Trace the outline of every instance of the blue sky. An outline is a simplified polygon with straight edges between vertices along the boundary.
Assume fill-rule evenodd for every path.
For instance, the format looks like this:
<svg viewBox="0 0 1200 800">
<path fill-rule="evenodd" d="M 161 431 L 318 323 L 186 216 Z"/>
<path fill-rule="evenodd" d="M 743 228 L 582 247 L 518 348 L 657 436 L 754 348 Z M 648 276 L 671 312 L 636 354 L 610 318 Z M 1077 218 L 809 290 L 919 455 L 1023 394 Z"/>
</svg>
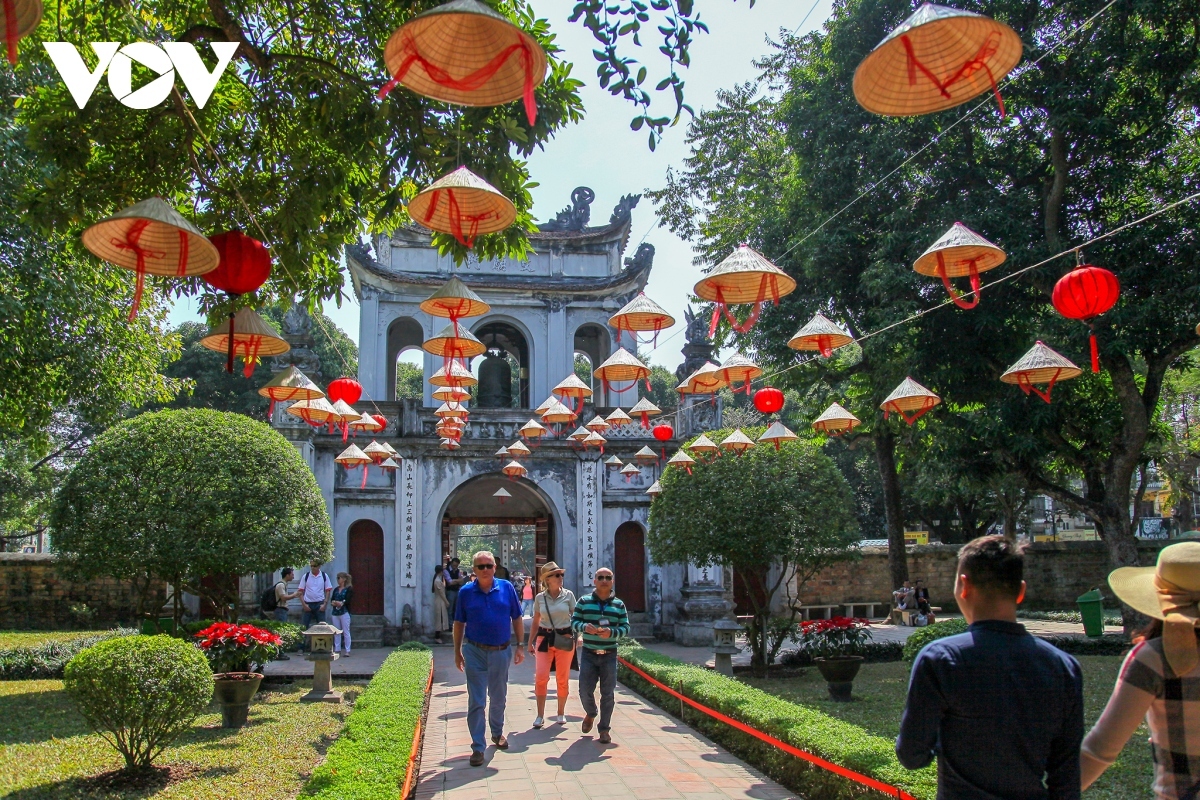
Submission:
<svg viewBox="0 0 1200 800">
<path fill-rule="evenodd" d="M 566 21 L 574 4 L 568 0 L 532 0 L 537 11 L 548 18 L 567 57 L 575 63 L 574 76 L 586 84 L 581 93 L 587 113 L 583 122 L 567 129 L 529 159 L 532 178 L 541 185 L 533 190 L 535 216 L 544 221 L 569 204 L 572 189 L 587 185 L 597 193 L 592 208 L 592 224 L 603 224 L 620 196 L 661 187 L 668 167 L 680 167 L 687 152 L 684 123 L 668 132 L 654 153 L 648 150 L 645 131 L 633 133 L 628 125 L 635 107 L 597 87 L 592 49 L 597 45 L 587 29 Z M 780 29 L 795 30 L 805 18 L 801 33 L 820 27 L 831 12 L 832 0 L 757 0 L 752 9 L 748 0 L 703 0 L 697 4 L 711 34 L 699 33 L 691 51 L 692 66 L 684 72 L 686 101 L 698 111 L 715 105 L 716 91 L 755 78 L 754 61 L 771 50 L 767 38 L 778 39 Z M 682 359 L 682 319 L 690 288 L 700 276 L 690 245 L 657 225 L 652 204 L 644 198 L 634 211 L 629 255 L 643 238 L 657 248 L 647 294 L 680 321 L 661 337 L 651 360 L 673 370 Z M 358 338 L 359 310 L 347 278 L 345 292 L 352 297 L 339 308 L 328 302 L 326 313 L 354 339 Z M 648 37 L 642 48 L 651 76 L 659 75 L 665 64 L 655 49 L 658 44 Z M 197 318 L 195 304 L 184 299 L 171 312 L 172 323 Z M 662 116 L 673 110 L 673 104 L 656 109 Z"/>
</svg>

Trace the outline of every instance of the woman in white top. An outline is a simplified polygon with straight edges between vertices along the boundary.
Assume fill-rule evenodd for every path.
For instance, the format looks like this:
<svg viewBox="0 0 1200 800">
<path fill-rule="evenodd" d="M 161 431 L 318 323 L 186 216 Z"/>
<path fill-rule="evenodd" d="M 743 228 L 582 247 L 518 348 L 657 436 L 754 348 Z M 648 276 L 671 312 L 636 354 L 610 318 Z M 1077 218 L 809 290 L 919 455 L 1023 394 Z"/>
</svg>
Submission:
<svg viewBox="0 0 1200 800">
<path fill-rule="evenodd" d="M 576 603 L 573 593 L 563 587 L 564 571 L 554 562 L 548 562 L 541 568 L 540 581 L 541 592 L 533 599 L 533 611 L 528 649 L 535 657 L 535 694 L 537 705 L 537 715 L 532 726 L 542 728 L 552 661 L 557 674 L 557 693 L 558 713 L 550 722 L 565 723 L 565 710 L 569 692 L 570 667 L 574 648 L 574 634 L 571 623 Z"/>
</svg>

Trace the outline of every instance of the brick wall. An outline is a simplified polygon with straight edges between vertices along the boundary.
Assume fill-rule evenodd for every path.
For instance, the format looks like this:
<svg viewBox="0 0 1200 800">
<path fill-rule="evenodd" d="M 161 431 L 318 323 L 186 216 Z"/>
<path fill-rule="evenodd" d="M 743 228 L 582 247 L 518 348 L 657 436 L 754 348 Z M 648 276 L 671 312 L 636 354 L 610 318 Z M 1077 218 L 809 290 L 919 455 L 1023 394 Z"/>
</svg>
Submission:
<svg viewBox="0 0 1200 800">
<path fill-rule="evenodd" d="M 1100 542 L 1035 543 L 1026 550 L 1025 571 L 1027 590 L 1024 607 L 1032 609 L 1074 609 L 1077 596 L 1095 587 L 1100 587 L 1106 598 L 1111 598 L 1106 579 L 1108 571 L 1106 546 Z M 886 547 L 864 548 L 862 560 L 835 566 L 818 574 L 806 584 L 799 596 L 801 604 L 836 604 L 854 601 L 889 602 L 893 588 L 889 576 Z M 908 550 L 909 575 L 912 580 L 921 579 L 930 590 L 932 604 L 949 610 L 956 609 L 953 594 L 958 545 L 940 545 L 915 546 Z M 1155 563 L 1161 544 L 1146 542 L 1138 545 L 1141 564 L 1149 567 Z"/>
<path fill-rule="evenodd" d="M 44 629 L 77 627 L 76 619 L 70 612 L 71 605 L 86 604 L 94 613 L 91 624 L 99 629 L 119 623 L 133 624 L 138 596 L 129 583 L 111 578 L 102 578 L 84 582 L 74 582 L 57 575 L 56 558 L 53 554 L 0 553 L 0 628 Z M 165 597 L 165 591 L 159 586 L 159 603 Z"/>
</svg>

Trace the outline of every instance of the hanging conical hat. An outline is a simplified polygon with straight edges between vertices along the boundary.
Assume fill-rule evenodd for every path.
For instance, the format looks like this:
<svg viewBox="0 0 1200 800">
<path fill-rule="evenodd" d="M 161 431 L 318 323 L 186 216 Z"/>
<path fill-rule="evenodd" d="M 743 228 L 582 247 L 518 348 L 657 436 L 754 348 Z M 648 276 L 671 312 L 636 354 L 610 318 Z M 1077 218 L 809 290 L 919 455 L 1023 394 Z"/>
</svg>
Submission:
<svg viewBox="0 0 1200 800">
<path fill-rule="evenodd" d="M 907 377 L 884 401 L 880 407 L 885 413 L 885 418 L 890 413 L 900 413 L 910 425 L 924 413 L 941 402 L 938 396 L 915 381 L 911 377 Z"/>
<path fill-rule="evenodd" d="M 591 431 L 582 441 L 582 443 L 585 448 L 589 446 L 597 446 L 601 448 L 607 443 L 607 439 L 597 432 Z"/>
<path fill-rule="evenodd" d="M 609 384 L 630 381 L 642 380 L 650 375 L 650 369 L 622 346 L 600 366 L 594 369 L 593 376 Z"/>
<path fill-rule="evenodd" d="M 659 458 L 659 454 L 647 446 L 644 446 L 633 455 L 633 460 L 639 463 L 648 463 L 657 462 Z"/>
<path fill-rule="evenodd" d="M 743 433 L 739 428 L 724 439 L 719 445 L 722 449 L 740 453 L 756 446 L 755 442 Z"/>
<path fill-rule="evenodd" d="M 630 410 L 630 414 L 641 414 L 649 416 L 655 416 L 661 414 L 661 410 L 646 397 L 642 397 Z"/>
<path fill-rule="evenodd" d="M 309 400 L 303 400 L 292 403 L 286 410 L 287 413 L 300 418 L 311 425 L 321 425 L 337 414 L 332 405 L 323 396 Z"/>
<path fill-rule="evenodd" d="M 618 467 L 623 466 L 624 462 L 616 455 L 612 455 L 604 462 L 606 466 L 611 467 Z"/>
<path fill-rule="evenodd" d="M 420 304 L 419 308 L 430 316 L 454 319 L 478 316 L 488 313 L 490 305 L 468 288 L 457 276 L 453 276 L 432 295 Z"/>
<path fill-rule="evenodd" d="M 443 402 L 435 411 L 435 416 L 442 417 L 464 417 L 468 415 L 468 410 L 464 404 L 460 403 L 455 403 Z"/>
<path fill-rule="evenodd" d="M 854 415 L 839 404 L 834 401 L 812 424 L 813 429 L 822 432 L 837 435 L 850 430 L 861 424 L 860 420 Z"/>
<path fill-rule="evenodd" d="M 355 429 L 373 433 L 381 430 L 384 428 L 371 414 L 363 414 L 359 419 L 347 422 L 348 427 Z"/>
<path fill-rule="evenodd" d="M 39 26 L 43 13 L 43 3 L 39 0 L 13 0 L 13 2 L 0 3 L 0 30 L 4 31 L 6 43 L 7 57 L 11 65 L 16 66 L 18 56 L 17 41 L 33 32 Z M 12 13 L 12 20 L 8 18 Z"/>
<path fill-rule="evenodd" d="M 433 386 L 442 387 L 471 387 L 477 385 L 478 381 L 470 371 L 456 361 L 451 361 L 449 368 L 449 378 L 446 374 L 446 367 L 438 369 L 431 377 L 429 381 Z"/>
<path fill-rule="evenodd" d="M 460 444 L 455 439 L 446 437 L 441 439 L 439 446 L 442 449 L 452 451 L 460 448 Z"/>
<path fill-rule="evenodd" d="M 1082 371 L 1073 363 L 1038 340 L 1032 348 L 1025 354 L 1001 376 L 1001 381 L 1011 384 L 1042 384 L 1071 379 L 1079 376 Z"/>
<path fill-rule="evenodd" d="M 454 359 L 465 358 L 471 358 L 483 354 L 486 350 L 486 346 L 466 328 L 452 323 L 446 327 L 435 336 L 423 342 L 422 347 L 426 352 L 436 355 Z M 475 385 L 462 383 L 461 385 Z"/>
<path fill-rule="evenodd" d="M 502 470 L 503 473 L 511 477 L 517 477 L 527 475 L 527 469 L 517 461 L 513 460 L 508 463 Z"/>
<path fill-rule="evenodd" d="M 216 247 L 191 223 L 183 217 L 162 198 L 153 197 L 126 208 L 86 229 L 81 236 L 84 246 L 99 258 L 130 270 L 158 275 L 182 277 L 207 273 L 217 268 L 220 258 Z"/>
<path fill-rule="evenodd" d="M 476 236 L 506 230 L 516 219 L 516 209 L 512 202 L 488 183 L 465 167 L 460 168 L 442 177 L 416 195 L 408 204 L 408 213 L 414 221 L 432 230 L 453 235 L 466 246 L 471 247 Z"/>
<path fill-rule="evenodd" d="M 795 280 L 749 246 L 743 244 L 715 267 L 694 286 L 694 293 L 704 300 L 730 305 L 754 303 L 764 300 L 776 300 L 792 292 L 796 286 Z"/>
<path fill-rule="evenodd" d="M 602 432 L 608 429 L 610 425 L 603 417 L 596 415 L 591 421 L 587 423 L 585 427 L 594 432 Z"/>
<path fill-rule="evenodd" d="M 335 458 L 336 462 L 347 467 L 347 468 L 364 464 L 370 463 L 372 459 L 361 449 L 357 445 L 351 444 Z"/>
<path fill-rule="evenodd" d="M 650 331 L 657 332 L 675 325 L 675 319 L 651 299 L 640 293 L 609 319 L 608 324 L 619 332 L 623 330 L 638 332 L 643 331 Z"/>
<path fill-rule="evenodd" d="M 574 441 L 580 442 L 587 438 L 592 433 L 585 428 L 581 427 L 577 427 L 577 429 L 568 435 L 568 438 Z"/>
<path fill-rule="evenodd" d="M 518 440 L 511 445 L 507 447 L 507 451 L 511 458 L 514 459 L 531 455 L 531 450 L 522 442 Z"/>
<path fill-rule="evenodd" d="M 506 500 L 511 498 L 513 496 L 507 490 L 501 487 L 491 496 L 498 498 L 500 503 L 503 504 Z"/>
<path fill-rule="evenodd" d="M 494 455 L 502 459 L 508 456 L 508 452 L 509 452 L 507 447 L 503 446 L 498 449 Z"/>
<path fill-rule="evenodd" d="M 539 416 L 542 414 L 557 402 L 561 402 L 556 396 L 552 394 L 532 411 Z"/>
<path fill-rule="evenodd" d="M 703 454 L 708 453 L 717 452 L 718 448 L 716 444 L 706 435 L 703 434 L 686 447 L 694 452 Z"/>
<path fill-rule="evenodd" d="M 462 403 L 470 399 L 470 393 L 461 387 L 451 386 L 438 387 L 434 392 L 432 392 L 432 399 L 444 402 Z"/>
<path fill-rule="evenodd" d="M 797 435 L 785 426 L 780 421 L 775 421 L 759 438 L 759 442 L 774 442 L 778 449 L 780 443 L 798 439 Z"/>
<path fill-rule="evenodd" d="M 611 427 L 620 427 L 631 423 L 633 420 L 628 414 L 618 407 L 604 419 Z"/>
<path fill-rule="evenodd" d="M 594 391 L 576 375 L 573 373 L 557 384 L 552 390 L 552 394 L 558 397 L 591 397 Z"/>
<path fill-rule="evenodd" d="M 724 384 L 731 386 L 740 383 L 746 384 L 749 390 L 749 383 L 762 375 L 763 371 L 754 361 L 744 355 L 735 353 L 721 364 L 718 374 Z"/>
<path fill-rule="evenodd" d="M 394 459 L 398 459 L 399 457 L 397 451 L 386 441 L 381 444 L 388 452 L 390 457 Z"/>
<path fill-rule="evenodd" d="M 667 462 L 667 465 L 682 466 L 690 466 L 696 463 L 695 459 L 690 456 L 682 450 L 678 450 Z"/>
<path fill-rule="evenodd" d="M 824 355 L 832 350 L 852 343 L 855 339 L 819 312 L 787 342 L 789 348 L 801 351 L 819 351 Z"/>
<path fill-rule="evenodd" d="M 572 421 L 578 416 L 577 414 L 560 402 L 556 400 L 541 416 L 544 423 L 551 424 L 559 424 Z"/>
<path fill-rule="evenodd" d="M 390 454 L 385 447 L 384 447 L 374 440 L 361 451 L 373 461 L 378 463 L 390 457 Z"/>
<path fill-rule="evenodd" d="M 385 47 L 384 61 L 394 80 L 419 95 L 453 104 L 482 107 L 499 106 L 524 98 L 530 125 L 537 119 L 533 91 L 544 80 L 548 57 L 534 38 L 501 14 L 477 0 L 452 0 L 415 16 L 393 32 Z"/>
<path fill-rule="evenodd" d="M 305 400 L 325 397 L 325 393 L 294 365 L 290 365 L 278 373 L 266 384 L 257 391 L 260 395 L 274 401 Z"/>
<path fill-rule="evenodd" d="M 332 404 L 334 413 L 334 422 L 343 423 L 348 423 L 360 419 L 363 415 L 348 404 L 343 400 L 337 400 Z"/>
<path fill-rule="evenodd" d="M 535 420 L 531 419 L 520 428 L 518 434 L 524 438 L 538 438 L 545 435 L 548 432 L 546 428 Z"/>
<path fill-rule="evenodd" d="M 393 471 L 399 469 L 401 465 L 393 457 L 389 457 L 381 462 L 378 466 L 381 469 L 387 471 Z"/>
<path fill-rule="evenodd" d="M 629 476 L 640 474 L 641 470 L 635 463 L 628 463 L 619 472 L 624 475 Z M 655 456 L 655 460 L 657 460 L 657 456 Z"/>
<path fill-rule="evenodd" d="M 714 394 L 727 384 L 722 380 L 719 366 L 711 362 L 707 362 L 695 371 L 677 387 L 676 391 L 682 394 Z"/>
<path fill-rule="evenodd" d="M 663 490 L 662 489 L 660 482 L 656 480 L 645 492 L 648 495 L 655 497 L 661 494 Z"/>
<path fill-rule="evenodd" d="M 440 437 L 453 439 L 456 441 L 461 437 L 463 430 L 461 427 L 447 424 L 439 424 L 435 429 L 435 433 Z"/>
<path fill-rule="evenodd" d="M 1016 32 L 1006 25 L 973 12 L 925 3 L 879 44 L 859 65 L 854 75 L 853 88 L 856 99 L 867 111 L 888 116 L 911 116 L 931 113 L 955 107 L 997 86 L 1021 59 L 1022 43 Z"/>
<path fill-rule="evenodd" d="M 233 355 L 244 359 L 247 363 L 247 369 L 252 370 L 253 363 L 262 357 L 279 355 L 287 352 L 291 349 L 289 343 L 278 335 L 257 313 L 247 307 L 236 311 L 233 321 Z M 230 319 L 227 317 L 214 329 L 199 341 L 201 346 L 222 354 L 229 353 Z"/>
<path fill-rule="evenodd" d="M 953 226 L 915 261 L 913 267 L 920 274 L 937 277 L 941 275 L 938 255 L 944 264 L 946 276 L 950 278 L 970 276 L 972 260 L 977 274 L 1000 266 L 1007 259 L 1004 251 L 967 227 L 960 222 L 955 222 Z"/>
</svg>

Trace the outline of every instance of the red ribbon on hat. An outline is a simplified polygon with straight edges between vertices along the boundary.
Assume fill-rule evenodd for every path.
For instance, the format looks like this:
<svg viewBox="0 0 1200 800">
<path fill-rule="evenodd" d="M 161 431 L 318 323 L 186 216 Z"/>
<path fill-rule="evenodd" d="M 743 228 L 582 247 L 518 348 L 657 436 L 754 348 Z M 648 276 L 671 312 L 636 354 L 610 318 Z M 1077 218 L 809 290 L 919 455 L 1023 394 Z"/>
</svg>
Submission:
<svg viewBox="0 0 1200 800">
<path fill-rule="evenodd" d="M 462 215 L 453 189 L 438 189 L 433 192 L 431 202 L 424 216 L 423 222 L 428 226 L 438 206 L 442 194 L 445 193 L 448 203 L 448 214 L 451 226 L 451 231 L 455 238 L 467 248 L 471 248 L 477 236 L 480 223 L 490 219 L 498 219 L 498 212 L 493 210 L 477 215 Z M 464 236 L 463 227 L 463 221 L 469 222 L 469 234 Z"/>
<path fill-rule="evenodd" d="M 722 312 L 735 332 L 742 333 L 748 332 L 758 320 L 764 302 L 767 298 L 768 286 L 770 290 L 770 298 L 775 306 L 779 305 L 779 294 L 777 276 L 772 274 L 764 274 L 762 278 L 757 296 L 753 303 L 752 311 L 744 323 L 739 323 L 730 312 L 724 298 L 720 285 L 715 286 L 717 298 L 710 324 L 709 335 L 710 340 L 714 335 Z"/>
<path fill-rule="evenodd" d="M 975 258 L 968 261 L 969 279 L 972 290 L 973 299 L 969 301 L 963 300 L 950 283 L 947 273 L 942 252 L 938 251 L 936 255 L 938 265 L 937 272 L 952 300 L 958 307 L 969 310 L 977 306 L 981 298 L 981 283 Z"/>
<path fill-rule="evenodd" d="M 959 81 L 967 79 L 976 72 L 981 69 L 987 72 L 993 93 L 999 107 L 1002 119 L 1006 116 L 1005 107 L 993 74 L 984 59 L 994 55 L 999 49 L 999 32 L 993 31 L 987 38 L 976 55 L 966 61 L 959 70 L 942 83 L 929 68 L 918 59 L 908 35 L 900 36 L 907 53 L 909 86 L 916 85 L 916 74 L 918 70 L 930 80 L 945 98 L 951 98 L 949 87 Z"/>
<path fill-rule="evenodd" d="M 128 316 L 128 321 L 132 322 L 136 317 L 143 293 L 147 258 L 165 258 L 165 252 L 154 251 L 141 247 L 138 240 L 150 223 L 149 219 L 137 219 L 125 233 L 124 239 L 113 238 L 109 242 L 118 249 L 132 251 L 136 257 L 136 280 L 134 300 Z"/>
<path fill-rule="evenodd" d="M 11 0 L 3 0 L 3 9 L 5 17 L 5 37 L 8 61 L 14 66 L 18 63 L 18 34 L 15 3 Z"/>
</svg>

